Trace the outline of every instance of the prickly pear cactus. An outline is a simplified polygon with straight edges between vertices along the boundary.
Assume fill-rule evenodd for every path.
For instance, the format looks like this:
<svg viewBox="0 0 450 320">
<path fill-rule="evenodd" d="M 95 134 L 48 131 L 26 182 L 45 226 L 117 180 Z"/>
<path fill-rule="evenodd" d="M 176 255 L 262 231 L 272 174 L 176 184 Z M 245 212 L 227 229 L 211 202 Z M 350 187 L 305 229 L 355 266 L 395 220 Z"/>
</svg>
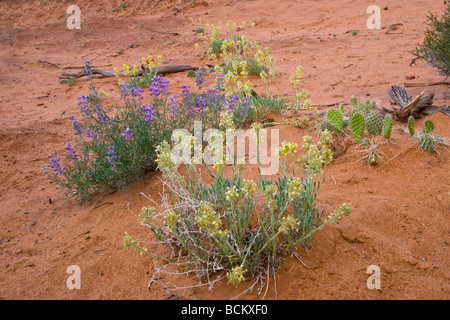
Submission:
<svg viewBox="0 0 450 320">
<path fill-rule="evenodd" d="M 426 135 L 421 135 L 418 140 L 418 143 L 422 149 L 431 154 L 433 154 L 437 152 L 437 150 L 433 139 L 432 136 L 428 135 L 424 134 Z"/>
<path fill-rule="evenodd" d="M 385 119 L 384 117 L 383 125 L 384 135 L 385 139 L 389 140 L 391 135 L 393 124 L 393 120 L 391 116 L 390 115 L 386 115 Z"/>
<path fill-rule="evenodd" d="M 371 111 L 366 118 L 366 125 L 370 135 L 374 136 L 378 136 L 381 135 L 383 127 L 383 122 L 380 115 L 377 113 L 379 112 Z"/>
<path fill-rule="evenodd" d="M 430 120 L 426 120 L 424 124 L 424 130 L 425 134 L 432 134 L 432 133 L 434 129 L 434 123 Z"/>
<path fill-rule="evenodd" d="M 338 108 L 341 113 L 344 114 L 344 105 L 341 103 Z"/>
<path fill-rule="evenodd" d="M 342 130 L 343 126 L 343 113 L 338 109 L 335 108 L 333 109 L 328 110 L 327 115 L 327 119 L 330 123 L 334 125 L 334 127 L 340 130 Z"/>
<path fill-rule="evenodd" d="M 363 136 L 365 127 L 365 120 L 363 115 L 357 112 L 354 112 L 351 117 L 350 120 L 350 125 L 353 136 L 356 143 L 360 142 Z"/>
<path fill-rule="evenodd" d="M 415 121 L 414 117 L 410 116 L 408 119 L 408 126 L 409 132 L 411 136 L 414 136 L 415 132 Z"/>
<path fill-rule="evenodd" d="M 354 96 L 353 95 L 350 101 L 354 108 L 355 107 L 356 107 L 358 103 L 357 98 Z"/>
<path fill-rule="evenodd" d="M 366 100 L 365 105 L 366 111 L 369 112 L 373 111 L 377 109 L 376 103 L 373 101 L 372 103 L 370 100 Z"/>
</svg>

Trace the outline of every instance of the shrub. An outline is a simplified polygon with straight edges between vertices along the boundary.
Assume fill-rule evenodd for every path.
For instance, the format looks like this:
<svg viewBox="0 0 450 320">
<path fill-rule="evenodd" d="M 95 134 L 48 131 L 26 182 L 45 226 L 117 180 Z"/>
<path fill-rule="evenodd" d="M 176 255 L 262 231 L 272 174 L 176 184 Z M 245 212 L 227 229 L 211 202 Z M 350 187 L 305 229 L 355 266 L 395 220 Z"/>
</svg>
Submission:
<svg viewBox="0 0 450 320">
<path fill-rule="evenodd" d="M 422 44 L 418 44 L 412 53 L 416 56 L 423 59 L 435 68 L 437 68 L 443 76 L 450 76 L 450 2 L 448 2 L 447 7 L 441 19 L 431 13 L 428 17 L 428 27 L 425 33 L 425 38 Z"/>
<path fill-rule="evenodd" d="M 328 217 L 323 217 L 323 210 L 319 210 L 316 204 L 317 195 L 324 178 L 325 167 L 331 160 L 332 154 L 328 146 L 332 141 L 330 133 L 323 131 L 317 144 L 308 136 L 304 137 L 303 148 L 307 151 L 299 156 L 297 144 L 284 142 L 278 152 L 281 175 L 272 180 L 260 174 L 258 181 L 246 180 L 243 176 L 243 164 L 233 164 L 233 174 L 229 176 L 224 175 L 224 165 L 221 156 L 216 157 L 213 166 L 204 166 L 213 182 L 209 185 L 201 178 L 199 161 L 194 158 L 186 164 L 187 177 L 181 175 L 177 170 L 177 165 L 174 159 L 171 146 L 165 141 L 158 148 L 158 167 L 163 173 L 164 189 L 169 191 L 163 195 L 164 201 L 159 212 L 155 207 L 144 207 L 141 211 L 141 222 L 149 227 L 159 244 L 167 246 L 172 250 L 172 255 L 165 257 L 151 251 L 130 235 L 126 234 L 123 239 L 125 249 L 159 258 L 168 263 L 159 268 L 153 279 L 157 279 L 167 266 L 174 263 L 196 274 L 205 284 L 212 286 L 215 282 L 225 278 L 233 285 L 238 285 L 249 276 L 254 278 L 254 285 L 268 280 L 271 272 L 274 276 L 283 256 L 289 254 L 294 255 L 298 246 L 310 244 L 315 233 L 329 223 L 337 221 L 342 216 L 348 216 L 351 211 L 351 206 L 344 204 Z M 259 148 L 262 127 L 257 123 L 253 128 L 257 146 L 258 165 L 260 169 Z M 225 115 L 226 128 L 230 129 L 232 122 L 230 117 Z M 192 137 L 186 141 L 195 141 Z"/>
<path fill-rule="evenodd" d="M 444 138 L 440 136 L 433 135 L 434 127 L 435 129 L 434 123 L 430 120 L 426 120 L 424 123 L 424 128 L 418 134 L 414 134 L 414 118 L 410 117 L 408 120 L 408 127 L 411 135 L 413 139 L 422 149 L 431 154 L 439 153 L 437 149 L 436 144 L 438 144 L 444 147 L 446 143 Z"/>
<path fill-rule="evenodd" d="M 130 73 L 128 82 L 121 81 L 119 87 L 121 103 L 107 107 L 102 104 L 101 95 L 93 84 L 89 88 L 92 93 L 78 97 L 79 101 L 81 118 L 71 117 L 75 143 L 66 145 L 66 166 L 62 163 L 60 157 L 55 153 L 49 154 L 48 165 L 42 164 L 46 174 L 65 191 L 67 196 L 77 196 L 82 203 L 90 199 L 96 194 L 125 188 L 127 184 L 141 177 L 149 170 L 156 168 L 156 148 L 163 140 L 170 140 L 173 131 L 178 128 L 192 129 L 194 120 L 200 120 L 205 127 L 210 128 L 219 127 L 220 113 L 223 109 L 225 98 L 220 89 L 220 77 L 216 88 L 209 88 L 206 93 L 200 93 L 203 83 L 201 76 L 196 79 L 197 92 L 191 94 L 189 85 L 183 85 L 181 97 L 170 93 L 169 82 L 160 76 L 153 74 L 151 86 L 147 89 L 152 101 L 144 102 L 144 90 L 137 85 L 139 83 L 135 73 Z"/>
</svg>

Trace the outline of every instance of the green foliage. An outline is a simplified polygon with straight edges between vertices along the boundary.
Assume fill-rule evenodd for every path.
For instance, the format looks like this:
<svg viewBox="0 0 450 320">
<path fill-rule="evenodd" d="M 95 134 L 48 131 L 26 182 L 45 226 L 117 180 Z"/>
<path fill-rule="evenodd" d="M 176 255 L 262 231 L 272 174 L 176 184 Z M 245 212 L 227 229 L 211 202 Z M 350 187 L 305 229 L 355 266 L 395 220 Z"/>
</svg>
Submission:
<svg viewBox="0 0 450 320">
<path fill-rule="evenodd" d="M 444 138 L 440 136 L 436 136 L 432 134 L 434 130 L 434 123 L 430 120 L 426 120 L 424 123 L 424 129 L 418 134 L 413 136 L 413 138 L 418 144 L 422 149 L 431 154 L 439 153 L 436 146 L 438 144 L 442 146 L 445 146 Z"/>
<path fill-rule="evenodd" d="M 378 136 L 381 135 L 383 127 L 383 121 L 381 117 L 378 112 L 374 111 L 373 111 L 368 114 L 368 115 L 365 120 L 366 122 L 366 126 L 370 135 L 374 136 Z"/>
<path fill-rule="evenodd" d="M 191 164 L 186 164 L 187 177 L 180 176 L 172 159 L 172 149 L 166 142 L 158 147 L 158 167 L 163 173 L 163 177 L 169 193 L 164 198 L 169 200 L 161 205 L 162 209 L 159 213 L 150 208 L 144 208 L 141 212 L 141 222 L 145 222 L 159 242 L 171 248 L 178 247 L 184 251 L 183 256 L 167 258 L 158 256 L 139 244 L 137 240 L 127 234 L 123 238 L 124 247 L 135 252 L 149 254 L 166 262 L 172 262 L 194 271 L 200 279 L 209 284 L 214 274 L 219 272 L 216 278 L 227 278 L 230 283 L 237 286 L 248 277 L 253 277 L 256 283 L 278 268 L 285 254 L 294 254 L 298 246 L 311 243 L 315 233 L 323 228 L 326 224 L 336 222 L 343 216 L 348 216 L 352 210 L 349 205 L 344 204 L 328 217 L 323 218 L 323 211 L 316 206 L 316 199 L 324 176 L 324 168 L 331 160 L 332 155 L 328 146 L 332 139 L 328 132 L 322 132 L 319 144 L 314 144 L 311 137 L 305 137 L 303 148 L 307 151 L 296 159 L 297 144 L 283 142 L 279 151 L 281 176 L 271 179 L 261 175 L 257 181 L 243 179 L 243 165 L 233 165 L 233 174 L 225 175 L 222 157 L 216 158 L 213 166 L 206 165 L 211 183 L 206 183 L 201 177 L 196 161 L 192 159 Z M 254 125 L 253 130 L 256 138 L 258 163 L 260 168 L 259 157 L 260 125 Z"/>
<path fill-rule="evenodd" d="M 194 33 L 204 33 L 205 31 L 206 30 L 202 27 L 198 27 L 192 31 L 196 32 Z"/>
<path fill-rule="evenodd" d="M 229 71 L 233 69 L 233 65 L 237 65 L 238 66 L 235 71 L 240 74 L 242 70 L 240 62 L 245 61 L 246 63 L 246 69 L 249 75 L 257 75 L 259 76 L 263 71 L 267 73 L 269 69 L 252 58 L 241 58 L 243 59 L 239 59 L 230 61 L 224 66 L 223 71 L 226 75 Z"/>
<path fill-rule="evenodd" d="M 217 54 L 221 53 L 222 49 L 223 40 L 219 39 L 214 39 L 210 44 L 209 46 L 211 54 L 212 53 Z"/>
<path fill-rule="evenodd" d="M 82 95 L 79 99 L 81 118 L 72 117 L 75 143 L 66 145 L 66 164 L 61 163 L 57 153 L 50 154 L 48 166 L 43 165 L 44 170 L 50 179 L 60 186 L 68 197 L 77 197 L 81 203 L 91 199 L 94 195 L 125 188 L 131 182 L 141 177 L 148 171 L 156 168 L 156 148 L 162 141 L 170 139 L 174 130 L 180 128 L 193 129 L 193 120 L 200 120 L 205 129 L 219 127 L 220 113 L 224 106 L 224 96 L 216 93 L 200 94 L 187 93 L 183 101 L 175 101 L 176 97 L 168 93 L 169 89 L 168 82 L 161 77 L 154 76 L 149 104 L 144 103 L 143 90 L 135 76 L 130 76 L 127 83 L 120 84 L 121 103 L 105 107 L 102 103 L 102 96 L 93 85 L 89 87 L 91 92 L 88 96 Z"/>
<path fill-rule="evenodd" d="M 450 3 L 447 3 L 447 7 L 441 19 L 431 13 L 428 17 L 428 27 L 425 33 L 425 38 L 422 44 L 418 44 L 412 53 L 416 56 L 422 58 L 435 68 L 437 68 L 443 76 L 450 76 Z"/>
<path fill-rule="evenodd" d="M 383 124 L 384 136 L 386 140 L 390 140 L 390 138 L 393 126 L 393 120 L 391 116 L 390 115 L 386 115 L 384 119 Z"/>
<path fill-rule="evenodd" d="M 354 112 L 351 117 L 350 120 L 350 126 L 355 142 L 358 143 L 360 142 L 363 136 L 365 127 L 365 120 L 363 115 L 358 112 Z"/>
<path fill-rule="evenodd" d="M 283 99 L 279 98 L 275 98 L 267 96 L 257 95 L 259 96 L 252 97 L 250 107 L 247 107 L 245 103 L 239 103 L 233 111 L 233 121 L 237 128 L 245 128 L 249 127 L 252 123 L 266 119 L 266 118 L 270 112 L 279 113 L 285 111 L 287 107 Z"/>
<path fill-rule="evenodd" d="M 77 79 L 74 77 L 67 79 L 66 81 L 68 85 L 72 85 L 75 84 Z"/>
</svg>

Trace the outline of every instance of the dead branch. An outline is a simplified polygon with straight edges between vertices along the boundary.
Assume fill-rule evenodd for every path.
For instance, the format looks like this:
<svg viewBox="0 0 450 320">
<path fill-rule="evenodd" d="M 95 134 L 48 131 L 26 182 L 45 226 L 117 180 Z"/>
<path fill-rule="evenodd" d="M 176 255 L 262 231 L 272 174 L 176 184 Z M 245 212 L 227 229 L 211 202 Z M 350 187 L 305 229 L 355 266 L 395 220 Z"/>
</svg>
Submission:
<svg viewBox="0 0 450 320">
<path fill-rule="evenodd" d="M 62 68 L 63 70 L 72 69 L 81 69 L 85 68 L 85 66 L 81 66 L 81 65 L 79 66 L 67 66 Z M 105 65 L 94 66 L 94 65 L 91 67 L 108 67 L 113 65 L 111 64 L 107 64 Z"/>
<path fill-rule="evenodd" d="M 199 68 L 188 65 L 170 65 L 166 66 L 159 66 L 153 70 L 159 74 L 166 74 L 182 72 L 190 70 L 196 70 Z M 72 78 L 76 78 L 77 79 L 88 75 L 84 69 L 77 73 L 61 72 L 61 76 L 58 78 L 65 80 Z M 114 77 L 115 75 L 113 72 L 101 69 L 92 69 L 92 74 L 98 74 L 101 78 L 110 77 Z M 146 72 L 142 69 L 138 71 L 138 75 L 141 76 Z M 118 76 L 125 77 L 126 75 L 122 73 Z M 66 81 L 61 81 L 64 82 Z"/>
<path fill-rule="evenodd" d="M 422 58 L 423 57 L 416 57 L 412 59 L 409 65 L 412 67 L 416 66 L 415 65 L 415 61 Z"/>
<path fill-rule="evenodd" d="M 428 83 L 404 83 L 405 87 L 425 87 L 441 85 L 450 85 L 450 82 L 446 82 L 444 81 L 442 82 Z"/>
<path fill-rule="evenodd" d="M 393 111 L 382 107 L 381 113 L 388 113 L 392 114 L 393 119 L 399 121 L 403 122 L 407 122 L 408 118 L 412 116 L 417 119 L 436 113 L 440 111 L 448 115 L 448 106 L 441 107 L 433 106 L 434 93 L 424 96 L 425 89 L 413 99 L 409 96 L 404 88 L 394 85 L 387 93 L 392 99 L 399 108 L 393 107 Z"/>
</svg>

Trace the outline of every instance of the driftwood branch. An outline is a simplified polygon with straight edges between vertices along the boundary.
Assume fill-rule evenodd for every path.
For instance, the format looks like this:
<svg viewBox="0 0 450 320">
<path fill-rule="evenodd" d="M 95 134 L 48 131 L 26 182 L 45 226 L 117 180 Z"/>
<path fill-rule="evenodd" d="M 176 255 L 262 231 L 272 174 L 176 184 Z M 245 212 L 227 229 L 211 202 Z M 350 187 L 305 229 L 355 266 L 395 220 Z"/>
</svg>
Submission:
<svg viewBox="0 0 450 320">
<path fill-rule="evenodd" d="M 405 87 L 425 87 L 441 85 L 450 85 L 450 82 L 441 81 L 443 82 L 427 83 L 404 83 Z"/>
<path fill-rule="evenodd" d="M 424 96 L 425 89 L 413 99 L 409 96 L 404 88 L 394 85 L 387 93 L 399 108 L 393 107 L 393 110 L 385 109 L 387 108 L 382 107 L 382 112 L 392 114 L 393 119 L 398 121 L 407 122 L 408 118 L 411 116 L 418 119 L 431 115 L 440 111 L 448 115 L 450 110 L 448 106 L 438 107 L 433 105 L 434 93 Z"/>
<path fill-rule="evenodd" d="M 171 65 L 167 66 L 160 66 L 153 69 L 159 74 L 165 74 L 182 72 L 192 70 L 196 70 L 199 68 L 188 65 Z M 76 78 L 76 79 L 89 75 L 84 69 L 77 73 L 61 72 L 59 79 L 64 79 L 66 80 L 72 78 Z M 98 74 L 101 78 L 110 77 L 114 77 L 115 75 L 113 72 L 101 69 L 92 69 L 92 74 Z M 141 76 L 144 74 L 144 70 L 140 69 L 138 72 L 138 75 Z M 119 74 L 119 76 L 123 77 L 127 76 L 124 74 Z"/>
</svg>

